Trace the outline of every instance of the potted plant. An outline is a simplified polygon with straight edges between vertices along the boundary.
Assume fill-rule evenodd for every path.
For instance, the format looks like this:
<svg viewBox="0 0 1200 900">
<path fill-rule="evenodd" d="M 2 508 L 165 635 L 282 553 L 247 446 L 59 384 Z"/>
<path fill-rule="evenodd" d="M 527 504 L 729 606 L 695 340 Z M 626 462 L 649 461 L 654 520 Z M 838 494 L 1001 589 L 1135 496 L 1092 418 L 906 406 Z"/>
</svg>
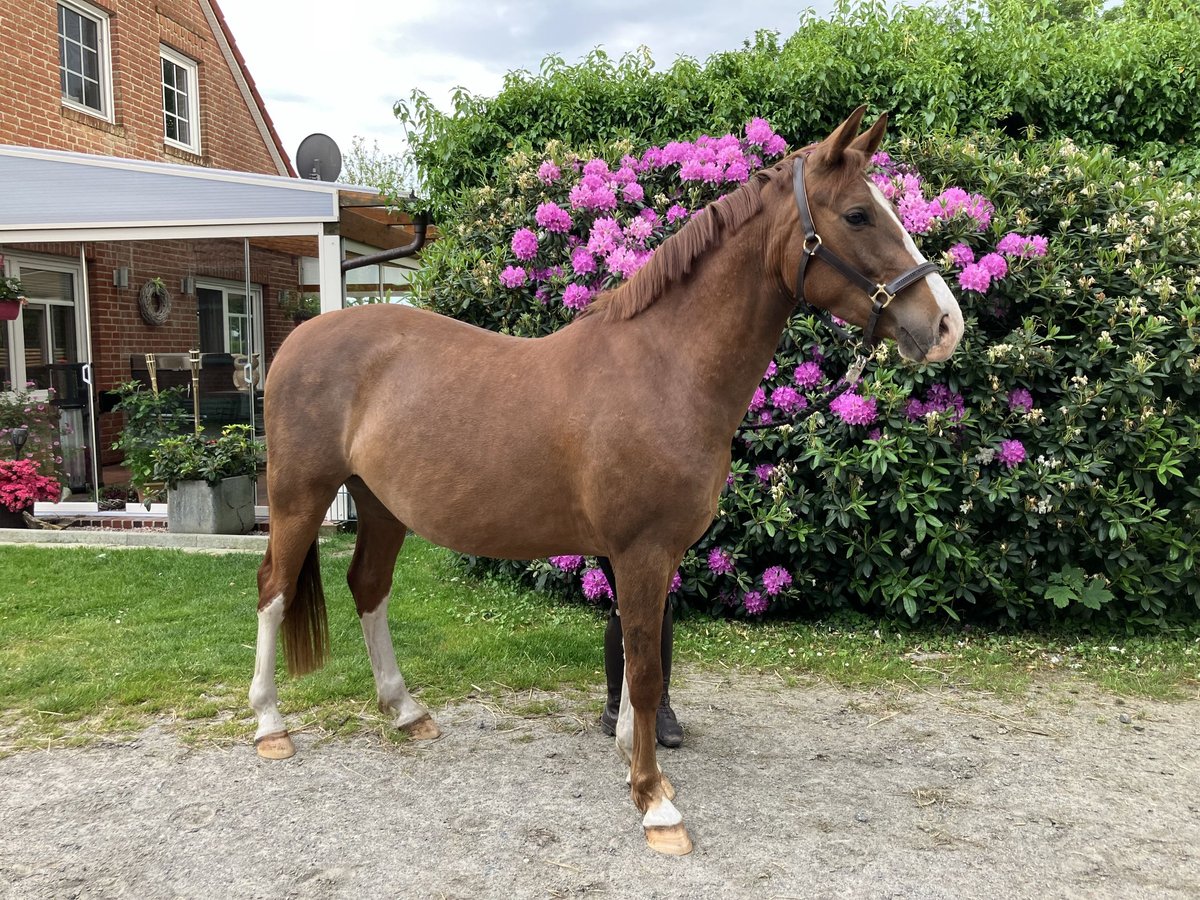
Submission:
<svg viewBox="0 0 1200 900">
<path fill-rule="evenodd" d="M 294 324 L 298 325 L 307 320 L 316 317 L 320 312 L 320 303 L 319 296 L 315 294 L 308 294 L 294 290 L 287 290 L 280 293 L 279 298 L 279 305 L 285 314 L 290 317 Z"/>
<path fill-rule="evenodd" d="M 0 275 L 0 320 L 15 320 L 19 314 L 23 305 L 27 302 L 23 292 L 23 287 L 17 278 Z M 0 256 L 0 265 L 4 261 Z"/>
<path fill-rule="evenodd" d="M 249 425 L 227 425 L 216 439 L 193 433 L 166 438 L 151 452 L 152 476 L 168 485 L 168 530 L 172 532 L 225 534 L 247 534 L 254 526 L 255 480 L 264 445 L 254 438 Z"/>
<path fill-rule="evenodd" d="M 152 474 L 151 452 L 164 440 L 182 432 L 189 424 L 186 406 L 186 387 L 179 387 L 153 392 L 135 380 L 117 386 L 114 391 L 120 398 L 113 410 L 125 414 L 125 425 L 113 448 L 124 452 L 124 464 L 130 473 L 130 482 L 146 505 L 162 494 L 166 484 L 156 481 Z"/>
<path fill-rule="evenodd" d="M 26 458 L 0 460 L 0 527 L 27 527 L 22 513 L 32 513 L 34 503 L 38 501 L 56 501 L 62 496 L 62 486 L 56 478 L 41 474 L 41 468 L 37 460 Z"/>
</svg>

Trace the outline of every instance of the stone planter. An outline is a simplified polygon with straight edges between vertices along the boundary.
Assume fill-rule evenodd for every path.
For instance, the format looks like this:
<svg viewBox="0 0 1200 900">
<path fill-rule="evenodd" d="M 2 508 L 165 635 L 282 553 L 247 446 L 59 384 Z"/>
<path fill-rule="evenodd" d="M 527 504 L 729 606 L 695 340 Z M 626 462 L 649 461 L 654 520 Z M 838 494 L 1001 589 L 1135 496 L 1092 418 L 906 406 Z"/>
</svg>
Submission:
<svg viewBox="0 0 1200 900">
<path fill-rule="evenodd" d="M 183 481 L 168 490 L 168 531 L 175 533 L 231 534 L 247 534 L 253 529 L 255 522 L 255 487 L 253 475 L 229 477 L 214 486 L 202 481 Z"/>
</svg>

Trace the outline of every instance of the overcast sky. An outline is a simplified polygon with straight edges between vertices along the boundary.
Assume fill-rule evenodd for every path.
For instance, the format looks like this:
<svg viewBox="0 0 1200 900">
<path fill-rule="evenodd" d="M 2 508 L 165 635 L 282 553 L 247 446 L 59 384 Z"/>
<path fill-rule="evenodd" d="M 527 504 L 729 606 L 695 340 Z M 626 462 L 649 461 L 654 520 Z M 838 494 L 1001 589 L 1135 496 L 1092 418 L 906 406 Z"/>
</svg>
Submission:
<svg viewBox="0 0 1200 900">
<path fill-rule="evenodd" d="M 288 153 L 293 157 L 302 137 L 317 131 L 332 136 L 344 153 L 358 134 L 390 153 L 403 150 L 403 134 L 391 111 L 394 103 L 421 88 L 443 109 L 449 109 L 450 90 L 460 85 L 477 95 L 494 96 L 508 70 L 524 69 L 536 72 L 543 58 L 554 53 L 573 64 L 599 45 L 613 58 L 646 45 L 657 67 L 666 68 L 681 54 L 702 61 L 714 52 L 737 49 L 759 29 L 775 30 L 785 37 L 796 31 L 802 10 L 810 8 L 827 16 L 835 0 L 786 0 L 770 4 L 743 4 L 726 0 L 545 0 L 439 0 L 409 3 L 396 0 L 292 0 L 286 4 L 255 0 L 218 0 Z"/>
</svg>

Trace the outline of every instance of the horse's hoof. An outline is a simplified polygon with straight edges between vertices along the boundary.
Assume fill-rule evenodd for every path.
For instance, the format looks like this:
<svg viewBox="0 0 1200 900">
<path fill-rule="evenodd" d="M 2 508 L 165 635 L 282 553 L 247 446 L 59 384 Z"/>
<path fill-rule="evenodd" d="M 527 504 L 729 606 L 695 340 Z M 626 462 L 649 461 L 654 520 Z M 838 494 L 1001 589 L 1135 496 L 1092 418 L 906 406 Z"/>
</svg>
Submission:
<svg viewBox="0 0 1200 900">
<path fill-rule="evenodd" d="M 264 759 L 281 760 L 291 758 L 295 753 L 295 747 L 287 731 L 282 731 L 256 739 L 255 744 L 257 754 Z"/>
<path fill-rule="evenodd" d="M 672 801 L 675 799 L 676 793 L 675 789 L 665 774 L 660 773 L 661 785 L 664 795 L 668 801 Z"/>
<path fill-rule="evenodd" d="M 426 714 L 412 722 L 399 726 L 412 740 L 434 740 L 442 734 L 430 715 Z"/>
<path fill-rule="evenodd" d="M 669 855 L 682 856 L 690 853 L 693 847 L 684 825 L 680 823 L 672 826 L 645 826 L 644 829 L 649 847 L 657 852 Z"/>
</svg>

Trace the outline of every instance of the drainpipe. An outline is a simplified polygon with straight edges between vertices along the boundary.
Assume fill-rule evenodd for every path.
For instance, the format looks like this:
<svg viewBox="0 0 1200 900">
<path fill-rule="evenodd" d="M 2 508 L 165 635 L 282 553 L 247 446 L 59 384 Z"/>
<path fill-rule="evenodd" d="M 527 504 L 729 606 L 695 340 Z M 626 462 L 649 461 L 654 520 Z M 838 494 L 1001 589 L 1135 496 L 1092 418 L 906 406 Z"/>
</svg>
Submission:
<svg viewBox="0 0 1200 900">
<path fill-rule="evenodd" d="M 341 262 L 341 270 L 345 272 L 352 269 L 385 262 L 414 255 L 422 248 L 425 242 L 428 223 L 428 214 L 420 211 L 413 220 L 415 231 L 414 239 L 408 244 L 402 247 L 384 251 L 352 259 L 346 259 Z"/>
</svg>

